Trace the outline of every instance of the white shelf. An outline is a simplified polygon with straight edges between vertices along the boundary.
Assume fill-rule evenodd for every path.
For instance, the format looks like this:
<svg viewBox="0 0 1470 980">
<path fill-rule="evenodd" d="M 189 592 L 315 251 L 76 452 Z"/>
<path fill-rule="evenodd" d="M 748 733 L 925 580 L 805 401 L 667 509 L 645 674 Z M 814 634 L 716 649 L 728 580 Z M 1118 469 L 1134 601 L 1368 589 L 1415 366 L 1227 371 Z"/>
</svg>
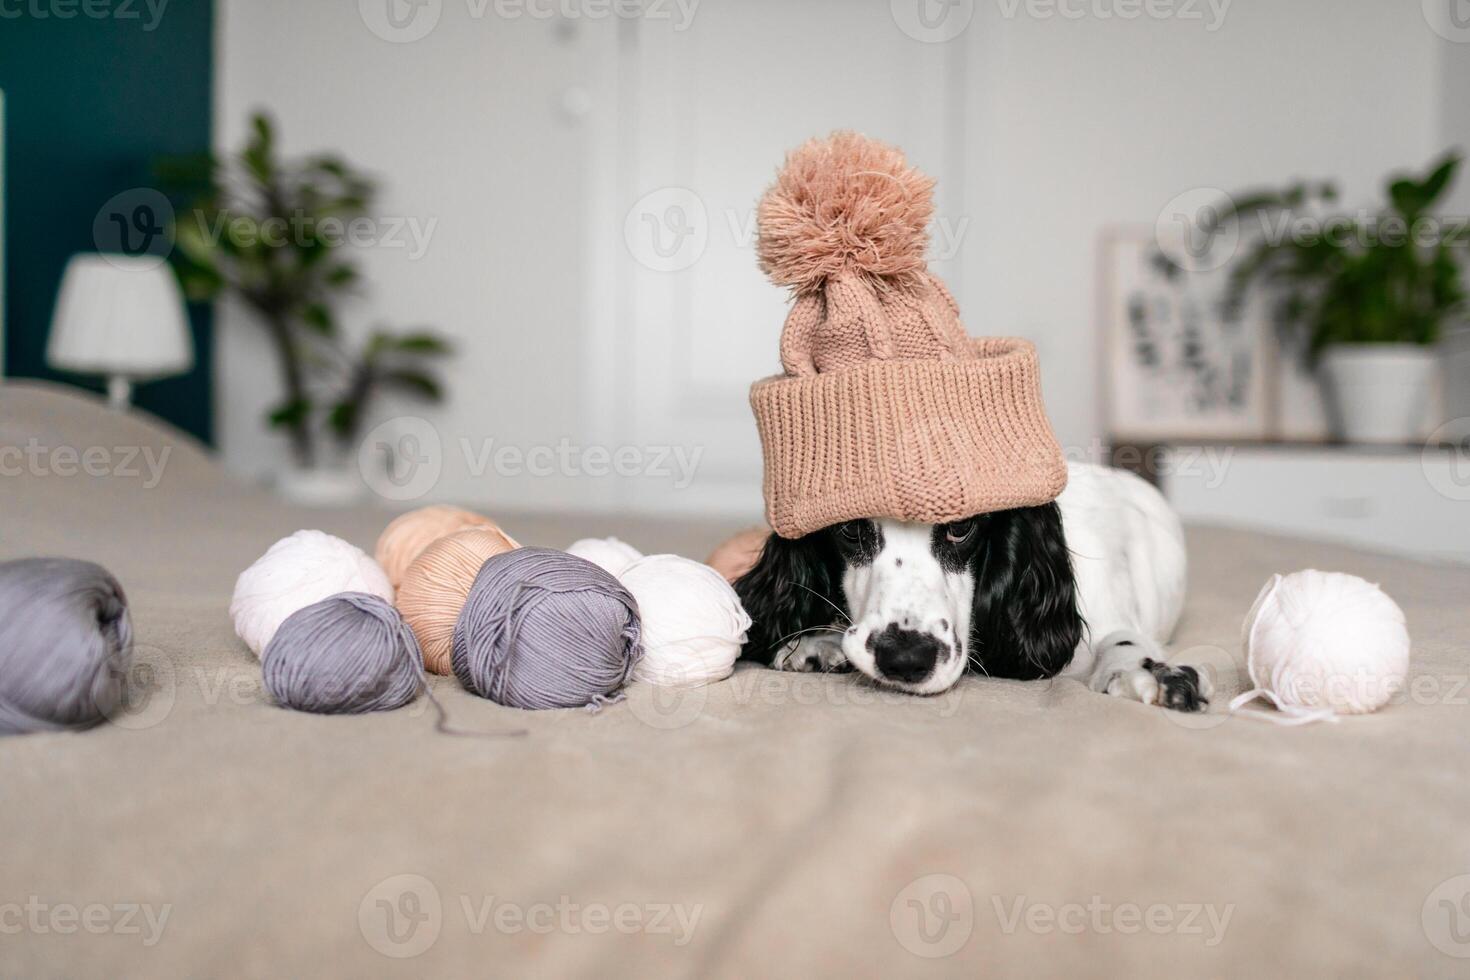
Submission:
<svg viewBox="0 0 1470 980">
<path fill-rule="evenodd" d="M 1270 531 L 1349 544 L 1422 558 L 1470 563 L 1470 457 L 1449 449 L 1286 446 L 1189 446 L 1182 443 L 1168 448 L 1160 468 L 1162 489 L 1183 519 Z"/>
</svg>

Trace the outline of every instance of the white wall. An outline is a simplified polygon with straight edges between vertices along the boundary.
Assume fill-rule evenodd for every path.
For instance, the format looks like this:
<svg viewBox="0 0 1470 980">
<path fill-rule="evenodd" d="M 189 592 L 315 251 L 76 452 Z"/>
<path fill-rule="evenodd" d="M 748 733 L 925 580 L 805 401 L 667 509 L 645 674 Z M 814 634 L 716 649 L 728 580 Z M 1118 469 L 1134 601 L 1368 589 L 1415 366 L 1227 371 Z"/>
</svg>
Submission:
<svg viewBox="0 0 1470 980">
<path fill-rule="evenodd" d="M 1099 435 L 1095 250 L 1100 230 L 1113 223 L 1151 224 L 1173 196 L 1199 186 L 1233 189 L 1305 175 L 1338 177 L 1350 203 L 1374 200 L 1385 171 L 1425 163 L 1445 142 L 1464 139 L 1465 45 L 1441 41 L 1415 4 L 1360 0 L 1233 0 L 1215 30 L 1207 3 L 1190 4 L 1203 20 L 1064 16 L 1043 2 L 976 0 L 968 27 L 949 44 L 924 44 L 899 31 L 886 2 L 702 0 L 687 31 L 663 22 L 476 17 L 474 0 L 441 0 L 439 25 L 415 43 L 390 44 L 368 30 L 354 5 L 261 0 L 220 0 L 218 142 L 237 146 L 250 106 L 271 107 L 292 149 L 336 148 L 384 176 L 384 214 L 438 220 L 427 254 L 411 261 L 403 250 L 375 249 L 363 255 L 372 298 L 352 312 L 352 322 L 430 323 L 456 337 L 461 352 L 448 371 L 452 401 L 429 414 L 444 440 L 444 472 L 430 496 L 514 507 L 559 506 L 759 512 L 759 460 L 742 388 L 773 368 L 783 297 L 754 273 L 754 252 L 725 221 L 753 203 L 787 147 L 806 134 L 852 124 L 903 143 L 941 181 L 940 214 L 966 230 L 953 260 L 942 263 L 972 333 L 1023 333 L 1041 346 L 1048 406 L 1063 443 L 1083 448 Z M 458 443 L 488 438 L 515 445 L 681 443 L 704 454 L 695 487 L 675 493 L 668 480 L 474 475 Z M 280 447 L 258 424 L 275 378 L 258 335 L 231 310 L 220 316 L 219 413 L 225 457 L 241 471 L 264 472 L 280 459 Z M 707 255 L 686 271 L 654 273 L 630 260 L 622 222 L 641 193 L 671 184 L 692 189 L 709 210 Z M 1066 9 L 1115 11 L 1116 0 L 1072 1 Z"/>
<path fill-rule="evenodd" d="M 415 259 L 407 248 L 368 248 L 360 256 L 369 292 L 345 317 L 355 331 L 380 322 L 400 327 L 427 324 L 452 337 L 459 351 L 447 370 L 449 401 L 432 410 L 412 402 L 386 408 L 432 417 L 443 440 L 445 471 L 434 493 L 462 499 L 513 498 L 515 503 L 582 503 L 580 481 L 541 480 L 516 488 L 516 495 L 484 488 L 469 477 L 457 440 L 495 437 L 524 445 L 551 444 L 576 431 L 586 418 L 582 358 L 584 316 L 586 131 L 569 120 L 557 100 L 586 75 L 584 35 L 567 35 L 545 21 L 470 20 L 461 0 L 449 0 L 436 30 L 414 43 L 389 43 L 368 30 L 353 3 L 304 3 L 293 0 L 224 0 L 219 4 L 216 144 L 221 149 L 240 146 L 251 110 L 265 106 L 275 115 L 288 155 L 331 149 L 381 177 L 381 215 L 435 224 L 426 253 Z M 261 415 L 275 395 L 275 369 L 262 337 L 238 310 L 226 308 L 220 317 L 217 369 L 221 445 L 228 463 L 249 474 L 268 471 L 283 459 L 282 441 L 262 430 Z"/>
<path fill-rule="evenodd" d="M 1231 191 L 1261 184 L 1279 185 L 1294 175 L 1338 177 L 1348 203 L 1373 200 L 1386 170 L 1425 163 L 1436 147 L 1435 41 L 1415 5 L 1374 0 L 1236 0 L 1213 33 L 1199 21 L 1005 18 L 994 5 L 982 5 L 990 16 L 972 33 L 974 118 L 966 199 L 983 233 L 965 249 L 960 299 L 971 331 L 1016 330 L 1038 342 L 1049 410 L 1063 444 L 1085 447 L 1099 432 L 1099 319 L 1095 275 L 1098 232 L 1109 223 L 1152 225 L 1168 201 L 1191 188 L 1210 187 Z"/>
</svg>

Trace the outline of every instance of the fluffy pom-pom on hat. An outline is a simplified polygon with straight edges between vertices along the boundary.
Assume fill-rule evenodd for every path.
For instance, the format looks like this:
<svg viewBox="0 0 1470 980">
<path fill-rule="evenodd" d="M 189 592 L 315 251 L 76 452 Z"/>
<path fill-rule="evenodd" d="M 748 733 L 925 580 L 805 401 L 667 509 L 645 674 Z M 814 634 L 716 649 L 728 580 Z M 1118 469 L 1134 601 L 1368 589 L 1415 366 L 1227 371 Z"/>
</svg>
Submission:
<svg viewBox="0 0 1470 980">
<path fill-rule="evenodd" d="M 952 295 L 926 267 L 927 225 L 933 214 L 933 181 L 908 165 L 899 149 L 856 133 L 839 132 L 792 150 L 758 208 L 758 253 L 761 267 L 776 284 L 792 289 L 795 299 L 780 336 L 781 374 L 753 384 L 750 399 L 763 445 L 767 519 L 775 532 L 790 539 L 848 519 L 877 516 L 936 523 L 1053 500 L 1066 484 L 1066 467 L 1042 407 L 1037 353 L 1028 341 L 1012 338 L 969 338 Z"/>
<path fill-rule="evenodd" d="M 909 166 L 901 150 L 846 130 L 824 139 L 813 139 L 788 154 L 785 165 L 762 199 L 758 211 L 758 252 L 761 269 L 777 284 L 805 293 L 820 288 L 832 277 L 847 272 L 867 279 L 874 288 L 885 288 L 895 281 L 912 280 L 925 271 L 929 239 L 927 227 L 933 213 L 933 180 Z"/>
</svg>

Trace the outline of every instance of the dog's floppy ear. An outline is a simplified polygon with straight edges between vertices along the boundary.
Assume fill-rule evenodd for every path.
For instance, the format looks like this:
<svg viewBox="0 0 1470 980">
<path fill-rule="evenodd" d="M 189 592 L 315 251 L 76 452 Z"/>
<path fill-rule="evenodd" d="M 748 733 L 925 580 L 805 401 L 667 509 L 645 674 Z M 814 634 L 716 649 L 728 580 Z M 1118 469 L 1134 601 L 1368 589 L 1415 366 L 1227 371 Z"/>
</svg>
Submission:
<svg viewBox="0 0 1470 980">
<path fill-rule="evenodd" d="M 786 539 L 774 534 L 769 536 L 754 567 L 734 583 L 734 588 L 752 621 L 741 657 L 769 665 L 780 647 L 805 629 L 828 625 L 836 621 L 845 602 L 841 584 L 841 563 L 825 532 L 819 531 L 797 539 Z"/>
<path fill-rule="evenodd" d="M 971 651 L 971 659 L 993 676 L 1027 680 L 1054 676 L 1069 664 L 1082 635 L 1083 622 L 1077 607 L 1077 589 L 1059 509 L 1055 502 L 993 513 L 985 529 L 988 537 L 973 559 L 976 578 L 972 625 L 978 648 Z"/>
</svg>

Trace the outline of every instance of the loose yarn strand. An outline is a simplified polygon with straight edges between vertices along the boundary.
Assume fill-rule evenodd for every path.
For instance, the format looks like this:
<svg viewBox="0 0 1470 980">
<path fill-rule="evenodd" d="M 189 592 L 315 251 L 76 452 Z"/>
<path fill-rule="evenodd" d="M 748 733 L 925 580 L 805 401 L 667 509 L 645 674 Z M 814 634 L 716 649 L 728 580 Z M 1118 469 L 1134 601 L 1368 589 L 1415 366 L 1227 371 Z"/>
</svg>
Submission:
<svg viewBox="0 0 1470 980">
<path fill-rule="evenodd" d="M 528 736 L 528 729 L 510 729 L 499 731 L 477 731 L 452 727 L 449 723 L 449 714 L 425 679 L 421 689 L 437 712 L 435 731 L 442 734 L 459 737 L 506 738 Z"/>
<path fill-rule="evenodd" d="M 1330 708 L 1311 708 L 1285 702 L 1269 689 L 1255 688 L 1233 698 L 1229 704 L 1229 714 L 1253 718 L 1283 727 L 1295 727 L 1322 721 L 1336 723 L 1340 721 L 1338 714 Z M 1274 713 L 1243 707 L 1258 698 L 1270 701 L 1278 709 Z"/>
</svg>

